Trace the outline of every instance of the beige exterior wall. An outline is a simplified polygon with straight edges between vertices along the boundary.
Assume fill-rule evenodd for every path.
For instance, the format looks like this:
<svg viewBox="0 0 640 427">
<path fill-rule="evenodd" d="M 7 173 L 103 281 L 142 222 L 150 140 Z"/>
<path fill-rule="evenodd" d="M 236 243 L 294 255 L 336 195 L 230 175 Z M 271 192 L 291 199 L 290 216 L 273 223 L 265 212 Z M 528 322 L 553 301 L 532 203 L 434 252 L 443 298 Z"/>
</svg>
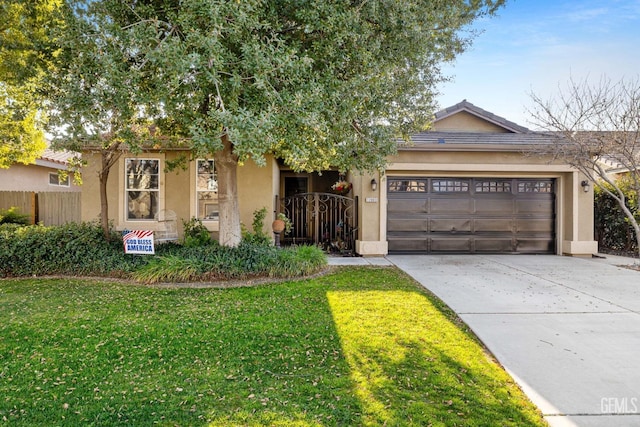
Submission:
<svg viewBox="0 0 640 427">
<path fill-rule="evenodd" d="M 58 169 L 33 164 L 29 165 L 16 164 L 7 169 L 0 169 L 0 191 L 24 191 L 47 192 L 77 192 L 82 190 L 73 183 L 73 176 L 70 175 L 69 186 L 49 185 L 49 174 L 58 174 Z"/>
<path fill-rule="evenodd" d="M 185 152 L 172 151 L 164 153 L 155 152 L 136 155 L 124 154 L 112 169 L 108 181 L 108 191 L 109 217 L 113 222 L 116 230 L 133 229 L 158 230 L 158 223 L 152 220 L 144 220 L 134 221 L 126 219 L 125 172 L 125 160 L 129 158 L 152 159 L 160 159 L 159 194 L 159 210 L 171 210 L 176 213 L 179 237 L 183 235 L 183 222 L 197 215 L 196 204 L 196 161 L 190 162 L 185 171 L 180 168 L 165 173 L 166 160 L 175 160 Z M 267 208 L 264 231 L 270 233 L 272 222 L 274 218 L 274 202 L 279 186 L 279 169 L 273 158 L 268 157 L 266 166 L 260 167 L 250 160 L 238 168 L 238 187 L 241 222 L 250 229 L 253 219 L 253 212 L 262 208 Z M 98 172 L 101 161 L 99 154 L 86 153 L 82 156 L 87 162 L 87 166 L 83 169 L 82 204 L 82 221 L 88 221 L 99 219 L 100 204 Z M 203 224 L 212 232 L 215 238 L 219 229 L 219 222 L 203 220 Z"/>
<path fill-rule="evenodd" d="M 387 254 L 386 238 L 386 176 L 435 176 L 515 178 L 555 178 L 557 183 L 556 216 L 557 254 L 587 256 L 597 252 L 597 243 L 593 237 L 593 199 L 592 188 L 585 194 L 580 184 L 584 178 L 576 171 L 570 167 L 559 163 L 550 163 L 547 159 L 524 155 L 518 152 L 477 152 L 467 151 L 447 152 L 410 150 L 402 152 L 390 159 L 385 176 L 378 179 L 378 189 L 374 193 L 370 188 L 371 175 L 354 176 L 354 181 L 359 183 L 355 194 L 360 195 L 360 215 L 359 222 L 361 230 L 356 247 L 358 253 L 365 256 L 378 256 Z"/>
<path fill-rule="evenodd" d="M 252 225 L 254 212 L 263 208 L 267 208 L 267 215 L 265 219 L 263 231 L 271 236 L 271 224 L 274 219 L 275 199 L 279 186 L 279 173 L 277 165 L 272 156 L 268 156 L 266 166 L 259 166 L 251 159 L 238 168 L 238 188 L 240 215 L 241 223 L 250 230 Z"/>
<path fill-rule="evenodd" d="M 101 162 L 101 158 L 99 154 L 91 153 L 83 153 L 83 159 L 86 163 L 82 170 L 82 179 L 83 177 L 81 204 L 82 210 L 81 215 L 82 221 L 90 221 L 99 220 L 100 210 L 100 199 L 98 174 Z M 118 166 L 116 164 L 111 171 L 108 180 L 108 184 L 109 188 L 107 193 L 108 199 L 108 217 L 116 223 L 121 218 L 117 215 L 118 209 L 118 193 L 115 189 L 119 188 L 121 179 Z"/>
<path fill-rule="evenodd" d="M 432 130 L 436 131 L 445 132 L 451 131 L 454 132 L 475 132 L 498 133 L 508 133 L 509 131 L 497 125 L 493 124 L 470 113 L 466 112 L 459 112 L 439 120 L 433 123 Z"/>
<path fill-rule="evenodd" d="M 407 150 L 389 159 L 389 164 L 384 176 L 374 173 L 352 173 L 347 178 L 353 185 L 353 195 L 359 196 L 358 220 L 359 228 L 355 251 L 364 256 L 385 256 L 388 251 L 386 236 L 387 206 L 386 176 L 436 176 L 516 178 L 538 177 L 557 179 L 556 224 L 558 254 L 587 255 L 597 252 L 597 244 L 593 238 L 593 200 L 592 187 L 585 193 L 580 184 L 584 178 L 576 171 L 567 166 L 517 152 L 497 151 L 489 152 L 467 151 L 429 151 Z M 261 167 L 249 160 L 238 168 L 238 187 L 241 222 L 250 229 L 253 218 L 253 212 L 266 206 L 267 212 L 264 231 L 270 234 L 276 209 L 274 197 L 282 192 L 282 177 L 292 172 L 280 171 L 277 161 L 272 157 L 267 157 L 266 166 Z M 195 187 L 196 177 L 195 162 L 191 162 L 186 171 L 178 169 L 172 172 L 163 173 L 167 160 L 174 159 L 181 153 L 143 153 L 138 158 L 156 158 L 160 160 L 160 176 L 159 209 L 170 209 L 177 213 L 180 237 L 182 233 L 182 221 L 196 216 L 196 202 Z M 157 229 L 155 221 L 126 221 L 126 212 L 124 188 L 125 159 L 133 156 L 123 155 L 110 174 L 108 195 L 109 201 L 109 217 L 114 221 L 116 230 L 131 229 Z M 98 174 L 100 155 L 84 154 L 89 165 L 83 170 L 82 205 L 82 219 L 86 221 L 98 219 L 100 209 Z M 219 228 L 218 221 L 202 221 L 215 236 Z M 377 188 L 372 190 L 371 179 L 376 179 Z"/>
<path fill-rule="evenodd" d="M 386 218 L 386 191 L 382 191 L 385 181 L 378 173 L 365 173 L 363 174 L 355 174 L 349 179 L 353 182 L 354 190 L 354 194 L 359 195 L 358 223 L 359 227 L 358 239 L 356 241 L 356 253 L 369 256 L 379 256 L 386 255 L 388 251 L 388 247 L 386 239 L 386 229 L 383 223 L 383 218 Z M 372 189 L 372 179 L 376 182 L 376 189 Z"/>
</svg>

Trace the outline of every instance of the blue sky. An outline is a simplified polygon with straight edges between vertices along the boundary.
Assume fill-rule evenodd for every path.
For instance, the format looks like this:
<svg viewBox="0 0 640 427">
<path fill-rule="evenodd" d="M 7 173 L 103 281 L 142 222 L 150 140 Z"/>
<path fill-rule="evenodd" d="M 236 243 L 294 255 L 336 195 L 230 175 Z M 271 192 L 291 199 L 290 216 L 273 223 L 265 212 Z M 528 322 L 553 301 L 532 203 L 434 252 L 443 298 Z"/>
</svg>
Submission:
<svg viewBox="0 0 640 427">
<path fill-rule="evenodd" d="M 498 15 L 477 21 L 474 28 L 482 31 L 470 48 L 451 65 L 443 67 L 444 74 L 452 76 L 452 81 L 440 86 L 438 101 L 442 109 L 465 99 L 480 107 L 527 127 L 534 128 L 526 111 L 532 105 L 529 93 L 533 92 L 547 99 L 560 87 L 565 87 L 570 77 L 576 80 L 588 79 L 596 81 L 605 76 L 615 80 L 640 77 L 640 0 L 579 1 L 573 0 L 507 0 L 506 6 L 499 10 Z"/>
</svg>

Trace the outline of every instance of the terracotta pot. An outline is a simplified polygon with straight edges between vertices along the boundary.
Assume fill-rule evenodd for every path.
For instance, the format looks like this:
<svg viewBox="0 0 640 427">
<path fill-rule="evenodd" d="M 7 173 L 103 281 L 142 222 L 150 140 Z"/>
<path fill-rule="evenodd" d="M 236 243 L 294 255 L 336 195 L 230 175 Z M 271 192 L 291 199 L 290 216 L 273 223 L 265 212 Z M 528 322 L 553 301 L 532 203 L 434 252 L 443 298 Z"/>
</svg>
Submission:
<svg viewBox="0 0 640 427">
<path fill-rule="evenodd" d="M 285 229 L 285 223 L 283 220 L 277 219 L 272 222 L 272 229 L 274 233 L 282 233 Z"/>
</svg>

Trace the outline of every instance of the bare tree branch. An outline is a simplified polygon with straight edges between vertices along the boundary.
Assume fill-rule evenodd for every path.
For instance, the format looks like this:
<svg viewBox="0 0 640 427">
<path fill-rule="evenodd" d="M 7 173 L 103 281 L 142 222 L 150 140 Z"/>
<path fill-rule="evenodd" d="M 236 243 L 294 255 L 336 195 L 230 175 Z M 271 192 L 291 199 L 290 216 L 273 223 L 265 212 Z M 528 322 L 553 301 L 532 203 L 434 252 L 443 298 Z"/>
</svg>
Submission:
<svg viewBox="0 0 640 427">
<path fill-rule="evenodd" d="M 617 201 L 634 230 L 640 253 L 640 226 L 633 212 L 639 210 L 638 202 L 640 194 L 640 78 L 614 82 L 603 76 L 597 83 L 592 83 L 587 79 L 581 81 L 569 80 L 566 88 L 559 87 L 557 95 L 550 99 L 543 99 L 534 93 L 530 95 L 534 105 L 530 111 L 535 125 L 552 133 L 557 136 L 551 145 L 538 150 L 537 154 L 548 155 L 557 160 L 561 160 L 582 172 L 596 185 Z M 635 197 L 627 198 L 621 188 L 614 173 L 623 173 L 630 178 Z M 636 200 L 636 206 L 630 206 L 630 199 Z"/>
</svg>

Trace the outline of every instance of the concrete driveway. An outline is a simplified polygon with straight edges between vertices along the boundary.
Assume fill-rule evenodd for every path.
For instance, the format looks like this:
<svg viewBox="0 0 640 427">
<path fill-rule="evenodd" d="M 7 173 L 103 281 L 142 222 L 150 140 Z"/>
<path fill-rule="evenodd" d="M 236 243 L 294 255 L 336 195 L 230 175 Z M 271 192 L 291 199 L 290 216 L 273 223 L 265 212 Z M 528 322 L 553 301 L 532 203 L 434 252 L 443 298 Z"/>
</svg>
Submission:
<svg viewBox="0 0 640 427">
<path fill-rule="evenodd" d="M 614 266 L 619 261 L 630 263 L 628 259 L 583 259 L 557 256 L 521 255 L 454 255 L 438 256 L 394 255 L 386 258 L 412 276 L 451 307 L 473 330 L 543 413 L 550 426 L 640 426 L 640 272 Z"/>
</svg>

